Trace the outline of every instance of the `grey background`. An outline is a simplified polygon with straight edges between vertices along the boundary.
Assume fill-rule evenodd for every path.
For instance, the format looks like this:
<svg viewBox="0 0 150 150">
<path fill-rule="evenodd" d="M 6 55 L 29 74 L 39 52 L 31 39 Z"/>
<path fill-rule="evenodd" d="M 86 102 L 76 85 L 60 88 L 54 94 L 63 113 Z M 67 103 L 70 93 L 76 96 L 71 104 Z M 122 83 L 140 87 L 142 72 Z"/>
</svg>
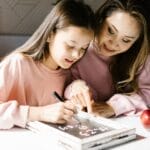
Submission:
<svg viewBox="0 0 150 150">
<path fill-rule="evenodd" d="M 4 56 L 4 55 L 13 50 L 17 47 L 24 43 L 28 38 L 36 29 L 41 23 L 47 14 L 48 14 L 52 7 L 53 2 L 55 2 L 55 0 L 0 0 L 0 57 Z M 88 4 L 95 10 L 106 0 L 83 0 Z"/>
</svg>

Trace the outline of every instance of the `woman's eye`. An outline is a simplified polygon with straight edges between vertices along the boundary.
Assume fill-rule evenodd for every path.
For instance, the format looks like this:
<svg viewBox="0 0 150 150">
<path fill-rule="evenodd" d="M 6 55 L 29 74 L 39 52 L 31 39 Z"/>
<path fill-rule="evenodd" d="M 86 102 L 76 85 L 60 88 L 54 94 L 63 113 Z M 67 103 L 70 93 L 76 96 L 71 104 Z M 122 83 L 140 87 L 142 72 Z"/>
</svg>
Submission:
<svg viewBox="0 0 150 150">
<path fill-rule="evenodd" d="M 109 27 L 108 26 L 108 31 L 110 34 L 114 34 L 114 31 Z"/>
<path fill-rule="evenodd" d="M 132 42 L 128 39 L 123 39 L 122 41 L 125 43 L 127 43 Z"/>
</svg>

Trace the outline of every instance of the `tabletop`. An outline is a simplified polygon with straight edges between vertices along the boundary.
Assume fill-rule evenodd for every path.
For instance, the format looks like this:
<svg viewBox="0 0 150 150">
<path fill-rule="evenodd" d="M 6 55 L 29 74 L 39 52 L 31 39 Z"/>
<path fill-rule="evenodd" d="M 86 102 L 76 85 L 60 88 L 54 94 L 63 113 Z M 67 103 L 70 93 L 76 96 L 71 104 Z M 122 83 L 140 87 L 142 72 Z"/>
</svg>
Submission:
<svg viewBox="0 0 150 150">
<path fill-rule="evenodd" d="M 16 127 L 9 130 L 0 130 L 0 141 L 1 149 L 8 150 L 25 150 L 29 149 L 44 150 L 51 150 L 49 149 L 58 150 L 62 150 L 62 148 L 57 146 L 57 144 L 55 140 L 51 137 L 47 138 L 43 135 L 38 134 L 26 129 L 22 129 Z M 129 117 L 125 116 L 127 117 L 119 117 L 111 120 L 114 120 L 118 122 L 127 126 L 131 126 L 136 128 L 136 133 L 139 135 L 143 136 L 144 138 L 137 140 L 132 141 L 128 143 L 117 146 L 110 148 L 110 150 L 135 150 L 149 150 L 150 148 L 150 131 L 146 130 L 142 125 L 140 121 L 139 117 Z"/>
</svg>

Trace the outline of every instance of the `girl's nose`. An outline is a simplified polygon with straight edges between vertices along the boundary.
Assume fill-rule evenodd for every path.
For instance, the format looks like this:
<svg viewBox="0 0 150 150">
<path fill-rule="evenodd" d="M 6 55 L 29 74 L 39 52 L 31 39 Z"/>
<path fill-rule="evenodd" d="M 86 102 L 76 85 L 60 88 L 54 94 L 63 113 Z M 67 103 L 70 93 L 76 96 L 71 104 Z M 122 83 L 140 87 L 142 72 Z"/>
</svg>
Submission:
<svg viewBox="0 0 150 150">
<path fill-rule="evenodd" d="M 80 55 L 79 50 L 75 49 L 72 51 L 72 58 L 77 59 L 81 56 Z"/>
</svg>

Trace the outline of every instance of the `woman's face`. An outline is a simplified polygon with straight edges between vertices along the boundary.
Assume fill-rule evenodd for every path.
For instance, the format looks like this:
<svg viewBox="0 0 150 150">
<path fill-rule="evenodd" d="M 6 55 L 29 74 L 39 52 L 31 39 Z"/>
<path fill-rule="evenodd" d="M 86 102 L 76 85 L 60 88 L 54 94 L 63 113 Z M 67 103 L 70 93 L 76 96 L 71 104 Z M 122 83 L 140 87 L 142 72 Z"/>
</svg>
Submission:
<svg viewBox="0 0 150 150">
<path fill-rule="evenodd" d="M 116 11 L 117 12 L 113 12 L 109 17 L 107 17 L 102 27 L 101 31 L 99 35 L 100 35 L 97 39 L 98 44 L 100 48 L 100 52 L 99 53 L 105 56 L 113 56 L 124 52 L 128 50 L 134 43 L 139 37 L 141 29 L 140 25 L 139 24 L 136 19 L 126 12 Z"/>
<path fill-rule="evenodd" d="M 49 61 L 54 69 L 58 68 L 59 67 L 66 69 L 68 68 L 82 57 L 86 51 L 88 47 L 90 42 L 94 37 L 94 32 L 91 30 L 87 30 L 89 29 L 74 26 L 71 26 L 67 27 L 62 30 L 57 30 L 56 34 L 53 37 L 52 35 L 52 40 L 50 40 L 49 48 L 50 50 L 50 56 Z"/>
</svg>

